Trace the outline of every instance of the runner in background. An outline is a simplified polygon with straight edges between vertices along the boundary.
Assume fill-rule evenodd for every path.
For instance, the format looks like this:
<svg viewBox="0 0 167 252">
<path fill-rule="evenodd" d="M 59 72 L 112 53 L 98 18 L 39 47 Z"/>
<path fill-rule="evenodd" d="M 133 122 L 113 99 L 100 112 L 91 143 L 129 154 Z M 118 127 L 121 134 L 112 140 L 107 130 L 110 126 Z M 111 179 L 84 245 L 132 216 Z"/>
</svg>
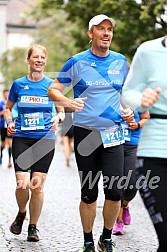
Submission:
<svg viewBox="0 0 167 252">
<path fill-rule="evenodd" d="M 65 119 L 63 123 L 61 125 L 61 133 L 63 148 L 64 153 L 66 161 L 66 166 L 69 167 L 70 167 L 70 159 L 73 147 L 73 135 L 74 137 L 73 128 L 73 122 L 72 113 L 70 112 L 66 112 L 65 115 Z"/>
<path fill-rule="evenodd" d="M 7 127 L 6 123 L 4 119 L 4 109 L 6 102 L 8 98 L 9 91 L 8 89 L 4 89 L 3 92 L 3 98 L 4 98 L 0 103 L 0 125 L 1 141 L 0 164 L 2 164 L 3 150 L 4 152 L 5 146 L 7 147 L 8 155 L 8 168 L 12 168 L 12 154 L 11 156 L 12 150 L 12 136 L 8 136 L 7 133 Z"/>
<path fill-rule="evenodd" d="M 137 155 L 136 157 L 137 148 L 140 138 L 141 134 L 141 130 L 146 122 L 149 118 L 149 112 L 147 111 L 143 113 L 139 113 L 138 111 L 134 111 L 134 120 L 129 123 L 125 123 L 127 122 L 122 123 L 122 126 L 124 130 L 125 141 L 124 146 L 124 176 L 128 179 L 128 183 L 125 188 L 123 194 L 122 200 L 122 204 L 117 220 L 116 224 L 114 225 L 113 232 L 114 235 L 123 235 L 124 233 L 124 225 L 129 225 L 131 222 L 131 217 L 129 209 L 129 203 L 135 196 L 137 192 L 136 183 L 137 178 L 136 175 L 136 165 Z"/>
</svg>

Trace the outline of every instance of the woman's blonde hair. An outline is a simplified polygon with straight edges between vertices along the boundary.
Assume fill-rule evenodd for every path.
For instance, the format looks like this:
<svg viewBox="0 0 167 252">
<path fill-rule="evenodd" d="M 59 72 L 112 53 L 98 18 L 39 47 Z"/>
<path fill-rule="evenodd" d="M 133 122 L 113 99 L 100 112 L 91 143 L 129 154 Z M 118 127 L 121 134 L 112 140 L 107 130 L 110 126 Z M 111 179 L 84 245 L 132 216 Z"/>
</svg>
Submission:
<svg viewBox="0 0 167 252">
<path fill-rule="evenodd" d="M 39 44 L 35 44 L 33 45 L 29 48 L 27 52 L 27 56 L 26 59 L 29 59 L 32 53 L 35 48 L 39 48 L 42 49 L 42 50 L 47 58 L 47 51 L 45 47 Z"/>
</svg>

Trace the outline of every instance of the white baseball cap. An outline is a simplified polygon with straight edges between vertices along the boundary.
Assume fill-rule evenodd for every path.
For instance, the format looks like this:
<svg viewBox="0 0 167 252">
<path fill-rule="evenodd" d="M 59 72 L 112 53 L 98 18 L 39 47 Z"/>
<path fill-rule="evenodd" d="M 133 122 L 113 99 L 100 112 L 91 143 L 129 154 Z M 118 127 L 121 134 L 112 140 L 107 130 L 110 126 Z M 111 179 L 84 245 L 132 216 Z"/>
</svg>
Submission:
<svg viewBox="0 0 167 252">
<path fill-rule="evenodd" d="M 101 22 L 105 20 L 109 20 L 111 23 L 113 28 L 115 26 L 115 22 L 114 19 L 111 18 L 106 15 L 102 14 L 98 15 L 97 15 L 92 18 L 89 22 L 89 30 L 95 25 L 97 25 L 101 23 Z"/>
</svg>

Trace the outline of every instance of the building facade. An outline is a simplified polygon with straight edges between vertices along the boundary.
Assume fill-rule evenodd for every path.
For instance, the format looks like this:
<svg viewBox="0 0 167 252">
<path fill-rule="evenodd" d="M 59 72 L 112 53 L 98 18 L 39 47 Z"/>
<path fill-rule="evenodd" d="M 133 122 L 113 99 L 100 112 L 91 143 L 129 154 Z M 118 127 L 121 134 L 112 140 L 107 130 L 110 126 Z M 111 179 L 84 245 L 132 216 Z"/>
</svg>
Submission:
<svg viewBox="0 0 167 252">
<path fill-rule="evenodd" d="M 36 29 L 36 26 L 34 21 L 26 15 L 26 11 L 28 11 L 31 7 L 31 5 L 36 1 L 32 0 L 0 0 L 0 38 L 1 36 L 0 43 L 0 56 L 6 51 L 10 49 L 12 49 L 16 47 L 23 47 L 21 48 L 27 47 L 31 44 L 33 43 L 33 34 Z M 3 84 L 3 77 L 0 70 L 0 84 Z"/>
</svg>

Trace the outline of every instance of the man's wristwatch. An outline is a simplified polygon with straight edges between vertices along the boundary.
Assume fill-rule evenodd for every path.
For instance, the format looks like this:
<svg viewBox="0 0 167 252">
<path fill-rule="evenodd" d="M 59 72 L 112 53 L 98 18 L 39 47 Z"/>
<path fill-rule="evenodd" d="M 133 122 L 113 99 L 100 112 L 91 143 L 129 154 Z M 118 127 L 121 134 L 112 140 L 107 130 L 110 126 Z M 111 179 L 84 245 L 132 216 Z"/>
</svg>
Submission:
<svg viewBox="0 0 167 252">
<path fill-rule="evenodd" d="M 11 120 L 13 119 L 9 119 L 5 122 L 7 123 L 7 128 L 9 124 L 14 122 Z"/>
<path fill-rule="evenodd" d="M 58 119 L 59 119 L 58 123 L 61 123 L 62 121 L 62 120 L 57 114 Z"/>
</svg>

